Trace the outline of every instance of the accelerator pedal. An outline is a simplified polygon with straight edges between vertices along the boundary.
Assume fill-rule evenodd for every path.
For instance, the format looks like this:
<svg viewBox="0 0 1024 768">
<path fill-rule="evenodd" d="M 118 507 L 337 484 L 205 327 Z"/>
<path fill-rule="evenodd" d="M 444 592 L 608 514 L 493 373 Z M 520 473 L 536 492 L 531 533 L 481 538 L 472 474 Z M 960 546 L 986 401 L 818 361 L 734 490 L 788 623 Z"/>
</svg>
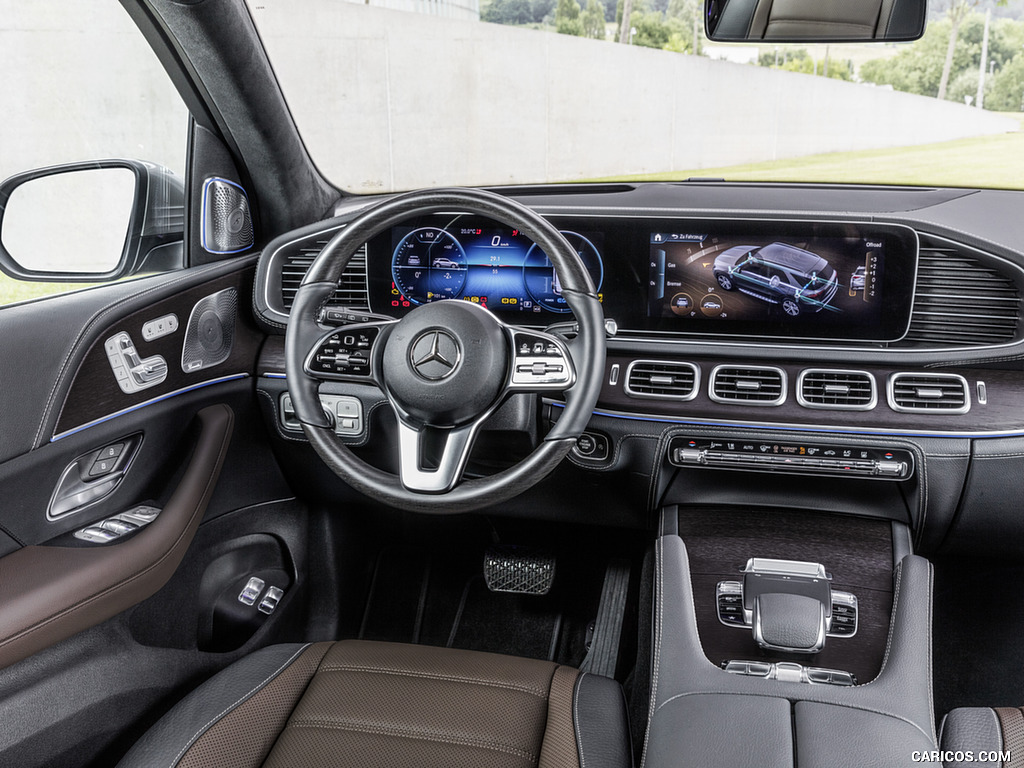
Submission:
<svg viewBox="0 0 1024 768">
<path fill-rule="evenodd" d="M 483 569 L 486 585 L 490 591 L 522 594 L 547 595 L 554 581 L 556 561 L 554 556 L 542 550 L 514 545 L 496 545 L 487 549 L 484 556 Z"/>
</svg>

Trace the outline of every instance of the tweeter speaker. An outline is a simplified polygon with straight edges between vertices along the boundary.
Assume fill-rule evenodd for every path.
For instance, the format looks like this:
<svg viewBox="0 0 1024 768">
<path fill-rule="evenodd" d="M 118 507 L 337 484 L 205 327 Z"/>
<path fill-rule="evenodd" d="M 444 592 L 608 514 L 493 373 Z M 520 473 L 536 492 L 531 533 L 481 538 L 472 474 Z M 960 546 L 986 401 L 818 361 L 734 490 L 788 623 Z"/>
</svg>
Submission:
<svg viewBox="0 0 1024 768">
<path fill-rule="evenodd" d="M 254 242 L 254 235 L 249 205 L 246 193 L 240 185 L 225 179 L 215 177 L 206 179 L 203 186 L 201 245 L 208 253 L 221 254 L 237 253 L 251 248 Z"/>
<path fill-rule="evenodd" d="M 236 288 L 228 288 L 203 298 L 193 307 L 186 328 L 181 364 L 182 370 L 187 373 L 193 373 L 222 363 L 230 356 L 233 342 L 238 296 Z"/>
</svg>

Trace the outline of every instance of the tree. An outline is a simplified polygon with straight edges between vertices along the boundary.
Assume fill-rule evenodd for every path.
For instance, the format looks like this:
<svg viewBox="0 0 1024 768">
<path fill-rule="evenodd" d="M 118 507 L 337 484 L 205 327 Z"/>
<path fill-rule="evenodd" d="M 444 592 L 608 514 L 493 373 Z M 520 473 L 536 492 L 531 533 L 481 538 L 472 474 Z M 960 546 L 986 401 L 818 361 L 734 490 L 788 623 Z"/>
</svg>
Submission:
<svg viewBox="0 0 1024 768">
<path fill-rule="evenodd" d="M 555 15 L 555 19 L 556 33 L 578 36 L 583 36 L 584 32 L 584 26 L 581 17 L 581 9 L 577 0 L 557 0 Z"/>
<path fill-rule="evenodd" d="M 951 24 L 944 63 L 938 89 L 937 98 L 941 100 L 945 99 L 954 57 L 960 25 L 974 7 L 978 5 L 981 0 L 950 0 L 947 16 Z"/>
<path fill-rule="evenodd" d="M 555 7 L 555 0 L 531 0 L 532 19 L 534 23 L 545 23 L 546 19 L 548 24 L 552 21 L 546 17 L 552 15 Z"/>
<path fill-rule="evenodd" d="M 588 0 L 586 8 L 582 15 L 583 34 L 587 37 L 603 40 L 605 39 L 605 25 L 604 8 L 598 0 Z"/>
<path fill-rule="evenodd" d="M 492 0 L 481 13 L 481 20 L 488 22 L 503 24 L 526 24 L 535 20 L 530 0 Z"/>
</svg>

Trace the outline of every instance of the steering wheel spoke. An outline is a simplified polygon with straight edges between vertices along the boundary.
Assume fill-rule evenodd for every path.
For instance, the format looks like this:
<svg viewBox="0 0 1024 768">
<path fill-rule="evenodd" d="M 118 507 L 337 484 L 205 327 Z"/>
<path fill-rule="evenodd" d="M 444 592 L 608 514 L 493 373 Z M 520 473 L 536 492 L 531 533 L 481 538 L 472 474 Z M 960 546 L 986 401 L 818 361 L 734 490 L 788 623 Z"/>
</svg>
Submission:
<svg viewBox="0 0 1024 768">
<path fill-rule="evenodd" d="M 564 341 L 554 334 L 513 326 L 508 326 L 512 355 L 507 387 L 509 391 L 516 392 L 563 391 L 572 387 L 576 380 L 575 368 L 568 347 Z"/>
<path fill-rule="evenodd" d="M 399 460 L 400 478 L 404 487 L 410 490 L 423 493 L 444 493 L 454 488 L 461 478 L 483 419 L 479 419 L 465 426 L 447 429 L 424 426 L 418 428 L 408 425 L 400 415 L 398 419 L 399 441 Z"/>
<path fill-rule="evenodd" d="M 303 373 L 315 379 L 325 381 L 349 381 L 363 383 L 379 383 L 380 356 L 379 351 L 383 345 L 387 328 L 395 324 L 393 320 L 375 322 L 348 325 L 333 329 L 324 334 L 311 349 L 304 362 Z"/>
</svg>

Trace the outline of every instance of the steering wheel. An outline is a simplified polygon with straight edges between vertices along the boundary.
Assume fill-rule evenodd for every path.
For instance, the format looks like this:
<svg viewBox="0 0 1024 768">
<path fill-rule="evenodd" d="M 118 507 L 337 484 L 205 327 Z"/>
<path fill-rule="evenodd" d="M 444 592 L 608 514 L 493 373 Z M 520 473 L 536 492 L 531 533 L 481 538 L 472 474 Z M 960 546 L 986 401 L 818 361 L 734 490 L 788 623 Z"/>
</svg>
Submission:
<svg viewBox="0 0 1024 768">
<path fill-rule="evenodd" d="M 416 191 L 393 198 L 361 215 L 334 236 L 313 263 L 295 295 L 286 336 L 286 373 L 295 413 L 313 448 L 332 471 L 356 490 L 391 506 L 419 512 L 453 513 L 473 510 L 512 498 L 546 477 L 569 451 L 589 421 L 601 387 L 605 357 L 605 332 L 601 305 L 580 257 L 554 226 L 522 204 L 490 192 L 467 189 Z M 508 324 L 477 304 L 459 300 L 446 300 L 420 305 L 400 320 L 357 324 L 326 330 L 318 322 L 319 311 L 335 290 L 347 262 L 363 244 L 390 227 L 414 216 L 455 211 L 485 216 L 519 230 L 542 249 L 558 272 L 562 295 L 578 321 L 578 335 L 570 342 L 552 334 Z M 492 476 L 462 480 L 462 476 L 481 425 L 511 394 L 565 392 L 566 404 L 559 419 L 537 448 L 518 464 Z M 392 406 L 398 425 L 399 476 L 366 464 L 338 439 L 317 395 L 320 383 L 331 379 L 377 385 Z"/>
</svg>

